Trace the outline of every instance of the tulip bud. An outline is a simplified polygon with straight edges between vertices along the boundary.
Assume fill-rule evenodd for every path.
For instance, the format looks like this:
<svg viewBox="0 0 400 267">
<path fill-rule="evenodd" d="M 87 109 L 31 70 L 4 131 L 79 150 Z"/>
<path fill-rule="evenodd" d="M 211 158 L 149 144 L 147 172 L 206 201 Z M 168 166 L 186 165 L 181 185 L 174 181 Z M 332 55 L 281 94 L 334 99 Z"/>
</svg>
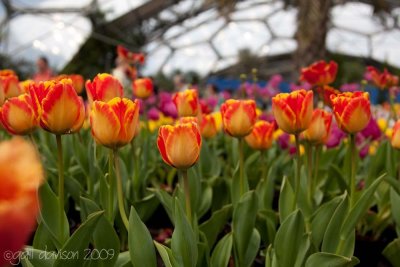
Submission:
<svg viewBox="0 0 400 267">
<path fill-rule="evenodd" d="M 298 90 L 290 93 L 281 93 L 272 98 L 272 108 L 275 119 L 279 127 L 280 128 L 287 133 L 292 134 L 299 133 L 307 129 L 310 124 L 312 118 L 313 108 L 313 91 Z"/>
<path fill-rule="evenodd" d="M 184 91 L 176 93 L 173 97 L 173 101 L 177 109 L 179 117 L 181 117 L 196 116 L 198 112 L 198 97 L 197 90 L 193 89 L 188 89 Z"/>
<path fill-rule="evenodd" d="M 367 66 L 367 73 L 371 78 L 372 82 L 380 89 L 387 89 L 397 85 L 399 81 L 399 77 L 390 73 L 389 72 L 385 67 L 384 71 L 382 73 L 378 71 L 375 67 L 371 66 Z"/>
<path fill-rule="evenodd" d="M 169 165 L 178 169 L 187 169 L 195 164 L 198 160 L 200 154 L 201 144 L 201 136 L 198 128 L 196 124 L 192 122 L 187 123 L 183 123 L 173 126 L 169 125 L 161 126 L 159 129 L 157 143 L 159 151 L 165 163 L 169 164 Z"/>
<path fill-rule="evenodd" d="M 315 109 L 313 112 L 312 118 L 311 122 L 309 126 L 303 133 L 303 137 L 310 142 L 316 144 L 321 144 L 325 143 L 329 136 L 331 124 L 332 122 L 332 114 L 328 112 L 321 109 Z"/>
<path fill-rule="evenodd" d="M 336 95 L 332 95 L 331 98 L 333 106 L 333 110 L 338 126 L 344 131 L 348 133 L 355 133 L 363 130 L 368 124 L 371 117 L 371 111 L 370 107 L 369 94 L 365 92 L 347 92 Z"/>
<path fill-rule="evenodd" d="M 151 79 L 149 78 L 144 78 L 140 79 L 137 79 L 132 82 L 133 93 L 135 97 L 142 99 L 146 99 L 152 95 L 153 91 L 153 83 Z"/>
<path fill-rule="evenodd" d="M 245 140 L 250 147 L 256 150 L 265 150 L 269 148 L 272 144 L 273 139 L 273 135 L 275 127 L 274 123 L 272 123 L 265 121 L 259 121 L 257 122 L 256 122 L 253 129 L 251 133 L 245 137 Z"/>
<path fill-rule="evenodd" d="M 391 143 L 392 147 L 396 149 L 400 149 L 400 120 L 398 120 L 395 124 L 392 131 L 391 139 Z"/>
<path fill-rule="evenodd" d="M 92 82 L 89 79 L 86 83 L 86 89 L 88 97 L 89 103 L 91 104 L 95 101 L 101 101 L 106 102 L 116 97 L 123 98 L 123 88 L 120 82 L 116 78 L 111 75 L 106 73 L 96 75 Z"/>
<path fill-rule="evenodd" d="M 39 124 L 40 118 L 38 112 L 34 108 L 32 101 L 31 96 L 27 94 L 24 94 L 17 97 L 13 97 L 8 99 L 2 107 L 1 112 L 0 119 L 4 127 L 9 133 L 19 135 L 23 135 L 31 133 Z"/>
<path fill-rule="evenodd" d="M 107 102 L 97 101 L 93 102 L 92 110 L 90 114 L 90 122 L 92 135 L 98 144 L 100 144 L 110 148 L 118 148 L 130 143 L 133 138 L 138 131 L 139 117 L 139 104 L 137 100 L 134 101 L 124 98 L 117 97 Z"/>
<path fill-rule="evenodd" d="M 13 255 L 23 247 L 27 243 L 32 232 L 34 231 L 36 223 L 36 217 L 39 211 L 39 202 L 37 198 L 37 191 L 44 179 L 44 176 L 41 163 L 34 147 L 29 142 L 17 137 L 9 141 L 0 142 L 0 241 L 0 266 L 12 264 L 11 260 L 16 259 L 7 257 L 6 253 Z"/>
<path fill-rule="evenodd" d="M 231 136 L 236 137 L 243 137 L 249 134 L 252 130 L 257 118 L 256 111 L 256 105 L 254 100 L 236 100 L 230 99 L 221 105 L 221 113 L 222 117 L 223 125 L 225 132 Z"/>
</svg>

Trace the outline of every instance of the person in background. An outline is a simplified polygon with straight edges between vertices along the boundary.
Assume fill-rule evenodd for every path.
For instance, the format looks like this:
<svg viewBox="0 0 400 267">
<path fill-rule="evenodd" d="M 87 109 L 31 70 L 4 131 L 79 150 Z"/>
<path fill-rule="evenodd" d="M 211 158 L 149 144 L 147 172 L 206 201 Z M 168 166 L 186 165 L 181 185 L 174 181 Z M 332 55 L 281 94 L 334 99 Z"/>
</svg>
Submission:
<svg viewBox="0 0 400 267">
<path fill-rule="evenodd" d="M 116 67 L 112 70 L 112 75 L 120 82 L 124 89 L 124 95 L 127 96 L 131 97 L 132 96 L 131 83 L 130 67 L 127 61 L 120 57 L 117 57 L 115 63 L 116 63 Z"/>
<path fill-rule="evenodd" d="M 49 65 L 48 59 L 46 57 L 42 56 L 40 56 L 36 63 L 37 67 L 37 73 L 33 76 L 33 80 L 36 82 L 44 81 L 49 80 L 54 76 L 52 71 Z"/>
<path fill-rule="evenodd" d="M 188 86 L 185 81 L 185 78 L 181 75 L 183 74 L 178 73 L 173 76 L 174 91 L 176 92 L 180 92 L 186 90 Z"/>
</svg>

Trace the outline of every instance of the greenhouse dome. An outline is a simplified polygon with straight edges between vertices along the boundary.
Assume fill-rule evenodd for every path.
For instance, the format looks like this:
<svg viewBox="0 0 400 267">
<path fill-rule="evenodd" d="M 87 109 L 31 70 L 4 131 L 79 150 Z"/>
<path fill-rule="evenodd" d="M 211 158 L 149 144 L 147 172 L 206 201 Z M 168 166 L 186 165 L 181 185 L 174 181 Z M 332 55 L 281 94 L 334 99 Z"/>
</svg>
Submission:
<svg viewBox="0 0 400 267">
<path fill-rule="evenodd" d="M 5 0 L 0 4 L 1 34 L 0 52 L 14 57 L 32 60 L 45 53 L 49 56 L 53 66 L 60 70 L 68 63 L 90 36 L 94 36 L 107 43 L 114 44 L 121 42 L 130 45 L 121 33 L 126 29 L 139 27 L 146 35 L 145 43 L 141 49 L 146 52 L 148 60 L 143 70 L 143 74 L 154 74 L 160 71 L 171 73 L 174 69 L 192 70 L 204 75 L 215 72 L 237 63 L 240 49 L 248 49 L 259 56 L 273 56 L 295 52 L 297 45 L 295 37 L 297 25 L 297 7 L 285 1 L 277 0 L 254 0 L 238 1 L 226 15 L 209 1 L 201 0 L 163 1 L 163 5 L 156 1 L 109 1 L 105 0 L 91 1 L 44 1 Z M 395 66 L 400 67 L 400 53 L 398 49 L 400 42 L 400 9 L 398 1 L 387 1 L 389 8 L 384 15 L 374 12 L 373 1 L 337 1 L 331 10 L 329 28 L 326 39 L 326 47 L 330 52 L 372 59 Z M 103 14 L 100 22 L 101 26 L 118 33 L 117 38 L 97 33 L 93 17 L 99 13 Z M 28 30 L 25 25 L 30 25 Z"/>
</svg>

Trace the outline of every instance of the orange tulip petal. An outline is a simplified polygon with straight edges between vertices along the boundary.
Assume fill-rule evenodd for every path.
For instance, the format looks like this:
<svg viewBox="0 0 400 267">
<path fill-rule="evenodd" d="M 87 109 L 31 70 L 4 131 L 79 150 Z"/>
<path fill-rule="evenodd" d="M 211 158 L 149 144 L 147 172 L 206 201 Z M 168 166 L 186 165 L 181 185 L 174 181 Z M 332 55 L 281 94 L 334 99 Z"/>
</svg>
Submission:
<svg viewBox="0 0 400 267">
<path fill-rule="evenodd" d="M 118 137 L 117 139 L 121 127 L 120 122 L 117 115 L 110 106 L 106 103 L 98 101 L 93 102 L 93 108 L 90 115 L 90 121 L 92 134 L 95 139 L 97 143 L 107 146 L 112 147 L 117 143 Z"/>
<path fill-rule="evenodd" d="M 77 95 L 75 89 L 70 84 L 56 83 L 49 91 L 45 98 L 43 99 L 42 104 L 43 113 L 41 119 L 41 123 L 45 129 L 50 131 L 56 134 L 61 134 L 70 133 L 74 127 L 81 116 L 82 102 Z"/>
</svg>

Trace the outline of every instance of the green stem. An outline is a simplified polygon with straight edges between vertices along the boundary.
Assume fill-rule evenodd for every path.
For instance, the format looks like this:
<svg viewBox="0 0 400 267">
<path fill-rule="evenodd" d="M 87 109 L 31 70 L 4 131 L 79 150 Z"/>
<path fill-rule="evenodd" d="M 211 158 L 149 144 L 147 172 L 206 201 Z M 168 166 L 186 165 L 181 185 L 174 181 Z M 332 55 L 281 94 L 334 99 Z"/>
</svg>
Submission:
<svg viewBox="0 0 400 267">
<path fill-rule="evenodd" d="M 239 166 L 240 178 L 240 196 L 242 196 L 245 192 L 245 186 L 244 167 L 244 142 L 243 138 L 239 138 Z"/>
<path fill-rule="evenodd" d="M 56 134 L 56 138 L 58 157 L 58 172 L 59 176 L 58 187 L 59 212 L 59 224 L 60 236 L 58 240 L 63 241 L 64 223 L 64 171 L 63 156 L 63 152 L 61 136 L 61 135 Z"/>
<path fill-rule="evenodd" d="M 260 160 L 262 168 L 262 174 L 261 179 L 265 179 L 265 183 L 266 182 L 268 174 L 268 166 L 265 156 L 265 152 L 266 151 L 262 150 L 260 152 Z"/>
<path fill-rule="evenodd" d="M 400 180 L 400 150 L 395 150 L 394 152 L 397 157 L 395 157 L 395 167 L 396 165 L 398 166 L 397 171 L 397 177 L 399 182 Z M 397 159 L 397 163 L 396 161 Z"/>
<path fill-rule="evenodd" d="M 33 135 L 31 132 L 28 136 L 29 136 L 30 141 L 34 147 L 37 152 L 38 152 L 38 148 Z"/>
<path fill-rule="evenodd" d="M 131 144 L 131 152 L 133 160 L 134 172 L 132 178 L 132 198 L 130 199 L 136 199 L 134 198 L 138 195 L 135 193 L 139 184 L 138 177 L 138 160 L 135 149 L 134 140 L 136 139 L 132 139 Z"/>
<path fill-rule="evenodd" d="M 109 153 L 108 168 L 108 186 L 109 184 L 108 193 L 108 205 L 107 212 L 109 221 L 113 223 L 114 205 L 114 178 L 112 173 L 113 171 L 113 160 L 114 162 L 113 156 L 113 152 L 111 149 Z"/>
<path fill-rule="evenodd" d="M 185 197 L 186 211 L 187 217 L 191 225 L 192 223 L 192 214 L 190 196 L 190 190 L 188 178 L 188 172 L 186 168 L 185 170 L 181 170 L 182 175 L 183 179 L 183 184 Z"/>
<path fill-rule="evenodd" d="M 357 156 L 358 158 L 357 152 L 355 138 L 355 134 L 350 134 L 350 145 L 351 159 L 350 157 L 351 163 L 350 190 L 350 207 L 353 207 L 355 203 L 355 198 L 356 181 L 356 176 Z"/>
<path fill-rule="evenodd" d="M 300 144 L 300 137 L 298 133 L 295 134 L 296 152 L 297 161 L 296 166 L 297 168 L 295 176 L 295 198 L 294 200 L 296 205 L 298 198 L 300 186 L 300 179 L 301 163 Z"/>
<path fill-rule="evenodd" d="M 129 228 L 129 221 L 127 216 L 126 213 L 124 205 L 124 199 L 123 192 L 122 179 L 120 174 L 119 163 L 118 150 L 114 148 L 113 152 L 114 160 L 114 164 L 117 183 L 117 187 L 118 205 L 121 217 L 124 224 L 124 225 L 128 231 Z"/>
<path fill-rule="evenodd" d="M 397 115 L 394 104 L 394 99 L 391 94 L 390 92 L 390 88 L 389 91 L 389 100 L 391 109 L 392 117 L 395 120 L 393 121 L 397 121 Z"/>
<path fill-rule="evenodd" d="M 322 147 L 319 143 L 316 147 L 315 152 L 315 153 L 314 172 L 312 180 L 312 189 L 313 195 L 315 192 L 317 183 L 318 175 L 319 165 L 319 161 Z"/>
<path fill-rule="evenodd" d="M 307 146 L 307 156 L 308 174 L 308 197 L 311 205 L 313 205 L 313 195 L 314 197 L 313 186 L 312 168 L 313 166 L 312 161 L 313 149 L 313 145 L 310 143 L 308 143 Z"/>
</svg>

